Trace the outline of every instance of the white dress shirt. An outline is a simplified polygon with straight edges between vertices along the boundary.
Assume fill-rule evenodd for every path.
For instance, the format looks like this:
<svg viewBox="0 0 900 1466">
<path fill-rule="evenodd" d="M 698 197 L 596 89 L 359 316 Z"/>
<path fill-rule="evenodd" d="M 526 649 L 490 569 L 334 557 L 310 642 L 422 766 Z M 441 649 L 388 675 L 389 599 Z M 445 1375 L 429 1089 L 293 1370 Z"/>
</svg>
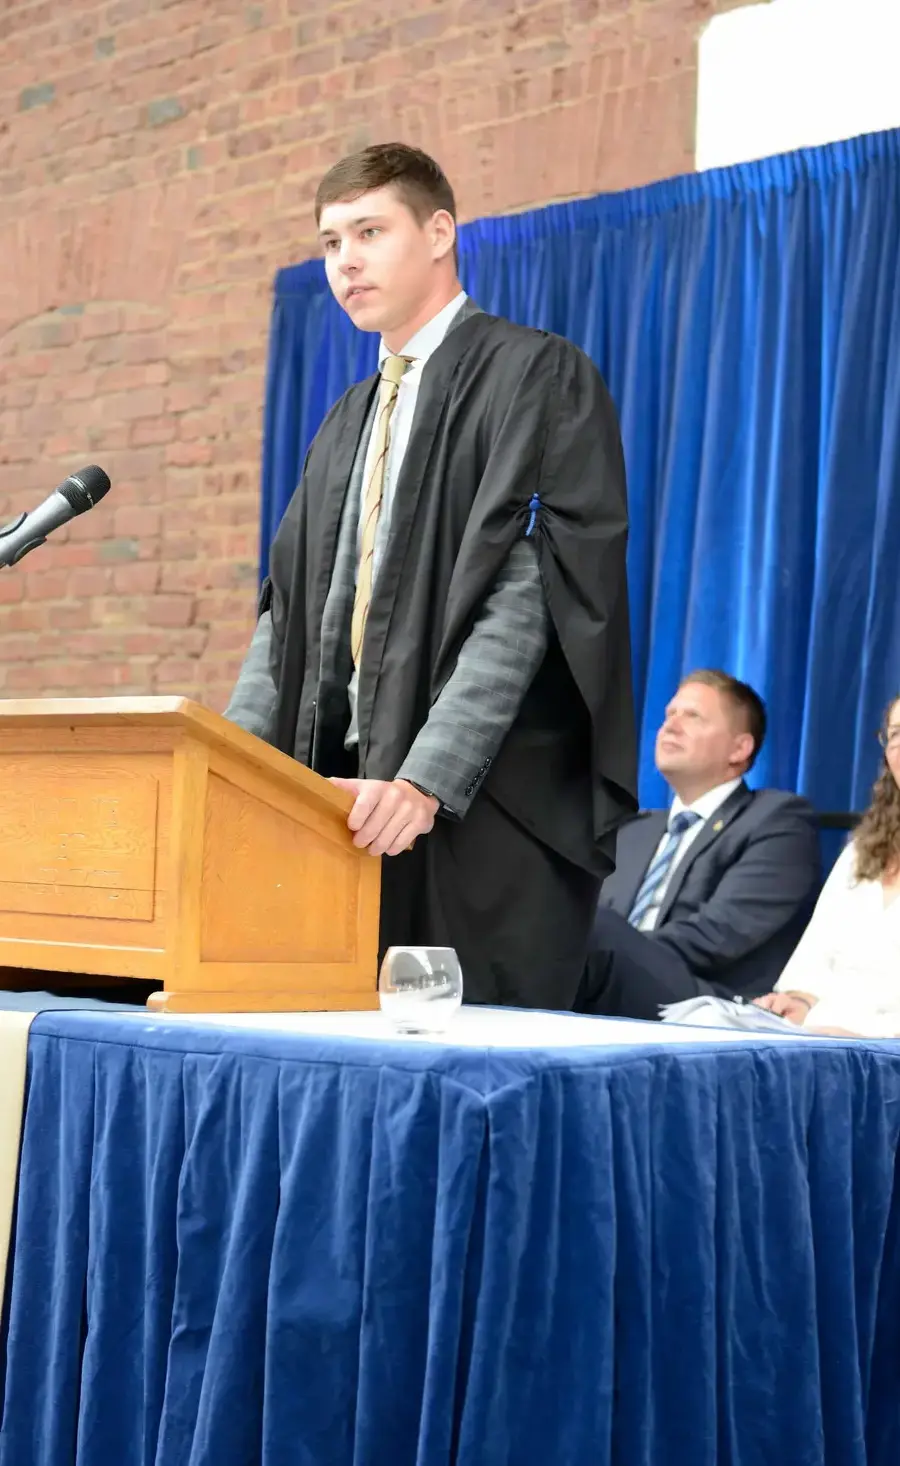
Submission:
<svg viewBox="0 0 900 1466">
<path fill-rule="evenodd" d="M 466 293 L 461 291 L 456 297 L 413 335 L 397 354 L 415 358 L 401 380 L 391 419 L 389 444 L 373 558 L 373 587 L 389 534 L 391 514 L 396 487 L 409 442 L 419 389 L 425 364 L 444 339 L 453 320 L 467 299 Z M 348 748 L 358 743 L 357 705 L 358 673 L 354 667 L 349 689 L 351 719 L 345 743 Z M 365 489 L 373 467 L 376 434 L 373 429 L 370 436 L 360 490 L 360 528 L 357 541 L 357 564 L 359 559 L 362 507 Z M 379 352 L 379 370 L 390 351 L 382 340 Z"/>
<path fill-rule="evenodd" d="M 691 811 L 700 817 L 682 836 L 665 879 L 657 889 L 653 901 L 638 924 L 638 930 L 651 933 L 656 927 L 661 909 L 675 871 L 710 819 L 733 793 L 740 787 L 741 779 L 737 778 L 711 789 L 690 804 L 686 806 L 676 794 L 669 815 L 669 824 L 678 813 Z M 670 839 L 667 830 L 648 864 L 648 869 Z"/>
<path fill-rule="evenodd" d="M 873 1038 L 900 1035 L 900 896 L 885 904 L 882 882 L 856 879 L 856 849 L 852 842 L 843 851 L 826 882 L 807 930 L 776 984 L 776 991 L 793 990 L 810 994 L 819 999 L 806 1016 L 805 1023 L 816 1027 L 838 1027 Z"/>
</svg>

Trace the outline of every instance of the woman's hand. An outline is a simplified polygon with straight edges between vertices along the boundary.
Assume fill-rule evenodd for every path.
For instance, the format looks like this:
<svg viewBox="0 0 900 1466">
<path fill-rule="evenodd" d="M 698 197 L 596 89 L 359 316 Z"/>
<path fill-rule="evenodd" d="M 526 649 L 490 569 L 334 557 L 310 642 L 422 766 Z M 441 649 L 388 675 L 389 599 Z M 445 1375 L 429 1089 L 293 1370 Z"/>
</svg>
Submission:
<svg viewBox="0 0 900 1466">
<path fill-rule="evenodd" d="M 813 995 L 796 992 L 772 992 L 753 1000 L 754 1004 L 799 1026 L 803 1025 L 808 1013 L 818 1000 Z"/>
</svg>

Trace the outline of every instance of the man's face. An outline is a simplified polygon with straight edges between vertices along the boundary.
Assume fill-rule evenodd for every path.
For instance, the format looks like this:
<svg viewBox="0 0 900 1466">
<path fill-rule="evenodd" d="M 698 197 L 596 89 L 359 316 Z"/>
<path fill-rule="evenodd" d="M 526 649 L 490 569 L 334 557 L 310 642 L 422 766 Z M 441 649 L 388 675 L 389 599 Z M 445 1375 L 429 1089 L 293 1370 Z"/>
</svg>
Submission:
<svg viewBox="0 0 900 1466">
<path fill-rule="evenodd" d="M 742 729 L 738 712 L 726 697 L 715 688 L 701 683 L 685 683 L 667 706 L 665 719 L 656 739 L 656 765 L 666 778 L 687 778 L 696 783 L 707 782 L 710 789 L 739 775 L 752 753 L 753 743 L 751 735 Z"/>
<path fill-rule="evenodd" d="M 391 185 L 350 200 L 324 206 L 319 223 L 328 281 L 337 300 L 360 330 L 387 334 L 415 318 L 433 289 L 436 265 L 453 249 L 453 226 L 449 215 L 440 211 L 421 224 Z"/>
</svg>

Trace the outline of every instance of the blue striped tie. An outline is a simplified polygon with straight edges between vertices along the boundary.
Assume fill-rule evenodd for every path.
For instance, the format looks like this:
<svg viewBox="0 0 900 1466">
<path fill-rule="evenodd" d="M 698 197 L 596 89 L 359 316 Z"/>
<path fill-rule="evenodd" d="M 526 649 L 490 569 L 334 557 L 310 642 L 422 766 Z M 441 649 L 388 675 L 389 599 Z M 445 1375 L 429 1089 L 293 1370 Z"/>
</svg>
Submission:
<svg viewBox="0 0 900 1466">
<path fill-rule="evenodd" d="M 652 905 L 661 886 L 668 876 L 682 839 L 687 830 L 697 823 L 702 817 L 693 811 L 687 810 L 674 815 L 669 821 L 666 841 L 653 859 L 648 867 L 628 917 L 629 923 L 634 927 L 638 927 Z"/>
</svg>

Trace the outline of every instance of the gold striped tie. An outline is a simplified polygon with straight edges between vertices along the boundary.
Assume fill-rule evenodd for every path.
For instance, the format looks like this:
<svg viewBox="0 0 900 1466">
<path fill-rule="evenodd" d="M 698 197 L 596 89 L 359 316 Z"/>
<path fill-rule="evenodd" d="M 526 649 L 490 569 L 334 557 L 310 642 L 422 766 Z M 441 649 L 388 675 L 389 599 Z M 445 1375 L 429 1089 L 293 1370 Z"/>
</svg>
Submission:
<svg viewBox="0 0 900 1466">
<path fill-rule="evenodd" d="M 351 624 L 351 647 L 354 665 L 359 664 L 372 593 L 375 544 L 384 490 L 386 467 L 390 444 L 390 425 L 402 377 L 412 363 L 412 358 L 393 355 L 387 357 L 382 365 L 372 467 L 365 486 L 361 514 L 360 556 Z"/>
</svg>

